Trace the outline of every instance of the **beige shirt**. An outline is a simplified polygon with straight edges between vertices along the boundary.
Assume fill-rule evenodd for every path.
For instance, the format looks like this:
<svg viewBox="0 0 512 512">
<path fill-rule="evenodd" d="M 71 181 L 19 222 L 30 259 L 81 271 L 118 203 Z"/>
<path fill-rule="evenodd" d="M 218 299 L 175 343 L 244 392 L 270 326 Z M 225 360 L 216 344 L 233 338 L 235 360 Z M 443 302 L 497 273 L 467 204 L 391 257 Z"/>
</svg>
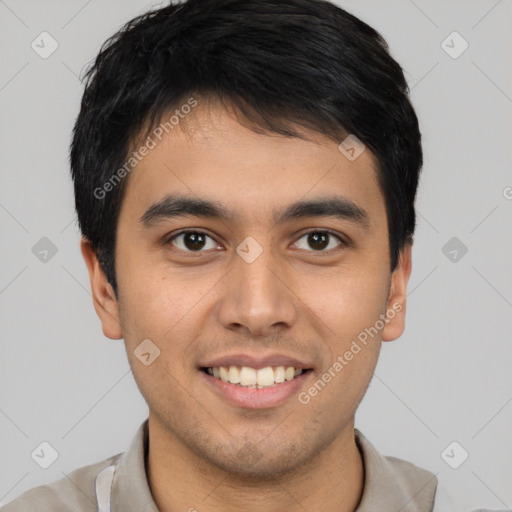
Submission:
<svg viewBox="0 0 512 512">
<path fill-rule="evenodd" d="M 69 475 L 49 484 L 36 487 L 27 491 L 2 508 L 2 512 L 158 512 L 148 484 L 145 466 L 148 452 L 148 431 L 146 419 L 140 426 L 128 450 L 95 464 L 84 466 L 73 471 Z M 434 474 L 409 462 L 392 457 L 380 455 L 359 430 L 355 429 L 355 438 L 363 459 L 365 471 L 365 485 L 361 501 L 356 512 L 432 512 L 438 481 Z M 201 505 L 192 503 L 189 510 L 201 510 Z"/>
</svg>

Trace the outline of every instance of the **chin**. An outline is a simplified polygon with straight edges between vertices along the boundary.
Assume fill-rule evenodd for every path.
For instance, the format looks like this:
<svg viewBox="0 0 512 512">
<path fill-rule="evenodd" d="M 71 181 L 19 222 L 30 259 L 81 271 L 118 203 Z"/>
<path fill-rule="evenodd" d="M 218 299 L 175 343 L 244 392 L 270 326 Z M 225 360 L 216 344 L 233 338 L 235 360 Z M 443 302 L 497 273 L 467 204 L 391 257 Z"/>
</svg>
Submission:
<svg viewBox="0 0 512 512">
<path fill-rule="evenodd" d="M 279 451 L 274 448 L 267 445 L 258 447 L 258 444 L 247 443 L 233 453 L 231 457 L 226 455 L 225 447 L 208 457 L 210 463 L 222 470 L 233 475 L 229 480 L 238 479 L 243 483 L 254 482 L 272 482 L 277 478 L 297 471 L 303 464 L 304 450 L 296 450 L 291 446 L 281 445 Z"/>
</svg>

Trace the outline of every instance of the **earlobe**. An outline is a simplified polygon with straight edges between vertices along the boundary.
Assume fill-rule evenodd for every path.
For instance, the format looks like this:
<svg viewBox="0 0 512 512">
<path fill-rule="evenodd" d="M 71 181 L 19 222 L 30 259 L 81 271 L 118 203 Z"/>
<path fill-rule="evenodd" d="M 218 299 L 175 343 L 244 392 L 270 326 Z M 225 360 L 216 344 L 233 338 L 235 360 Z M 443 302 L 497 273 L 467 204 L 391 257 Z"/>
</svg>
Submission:
<svg viewBox="0 0 512 512">
<path fill-rule="evenodd" d="M 82 237 L 80 244 L 82 254 L 88 269 L 94 306 L 102 324 L 102 329 L 105 336 L 111 339 L 119 339 L 123 338 L 122 330 L 119 319 L 119 306 L 113 289 L 106 277 L 100 264 L 96 254 L 87 238 Z"/>
<path fill-rule="evenodd" d="M 405 328 L 406 301 L 407 287 L 412 267 L 412 243 L 407 243 L 400 252 L 399 261 L 392 275 L 390 290 L 387 306 L 387 322 L 383 330 L 382 337 L 382 341 L 393 341 L 401 336 Z"/>
</svg>

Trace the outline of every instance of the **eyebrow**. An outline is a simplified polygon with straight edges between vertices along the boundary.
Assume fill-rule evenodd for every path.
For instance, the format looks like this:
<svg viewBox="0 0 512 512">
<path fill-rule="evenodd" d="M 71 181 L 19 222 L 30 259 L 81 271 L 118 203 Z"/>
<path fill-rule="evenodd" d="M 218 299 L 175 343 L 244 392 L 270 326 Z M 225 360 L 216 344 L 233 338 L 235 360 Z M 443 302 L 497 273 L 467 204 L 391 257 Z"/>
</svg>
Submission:
<svg viewBox="0 0 512 512">
<path fill-rule="evenodd" d="M 343 196 L 336 195 L 295 202 L 274 212 L 274 222 L 278 224 L 297 219 L 313 217 L 332 217 L 349 221 L 368 229 L 370 225 L 368 213 L 351 200 Z M 148 228 L 163 220 L 187 216 L 192 216 L 230 221 L 236 220 L 237 215 L 218 202 L 181 195 L 175 195 L 171 194 L 150 206 L 138 221 Z"/>
</svg>

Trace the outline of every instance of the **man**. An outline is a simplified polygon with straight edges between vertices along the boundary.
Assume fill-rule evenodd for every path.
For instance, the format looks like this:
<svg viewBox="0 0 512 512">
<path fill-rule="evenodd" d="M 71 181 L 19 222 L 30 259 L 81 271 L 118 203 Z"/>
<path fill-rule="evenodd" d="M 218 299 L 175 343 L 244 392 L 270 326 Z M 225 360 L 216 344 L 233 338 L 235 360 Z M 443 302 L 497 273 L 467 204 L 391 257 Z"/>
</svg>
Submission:
<svg viewBox="0 0 512 512">
<path fill-rule="evenodd" d="M 421 136 L 401 68 L 390 56 L 385 42 L 375 30 L 333 4 L 319 0 L 193 0 L 152 11 L 128 23 L 104 45 L 89 73 L 71 148 L 71 163 L 78 217 L 83 236 L 81 250 L 88 268 L 95 308 L 107 338 L 124 340 L 134 378 L 150 409 L 127 452 L 79 469 L 59 481 L 30 490 L 4 508 L 4 512 L 33 511 L 252 511 L 333 510 L 344 512 L 442 510 L 435 475 L 406 461 L 380 455 L 354 424 L 355 413 L 371 381 L 382 343 L 403 334 L 415 217 L 414 202 L 422 161 Z"/>
</svg>

